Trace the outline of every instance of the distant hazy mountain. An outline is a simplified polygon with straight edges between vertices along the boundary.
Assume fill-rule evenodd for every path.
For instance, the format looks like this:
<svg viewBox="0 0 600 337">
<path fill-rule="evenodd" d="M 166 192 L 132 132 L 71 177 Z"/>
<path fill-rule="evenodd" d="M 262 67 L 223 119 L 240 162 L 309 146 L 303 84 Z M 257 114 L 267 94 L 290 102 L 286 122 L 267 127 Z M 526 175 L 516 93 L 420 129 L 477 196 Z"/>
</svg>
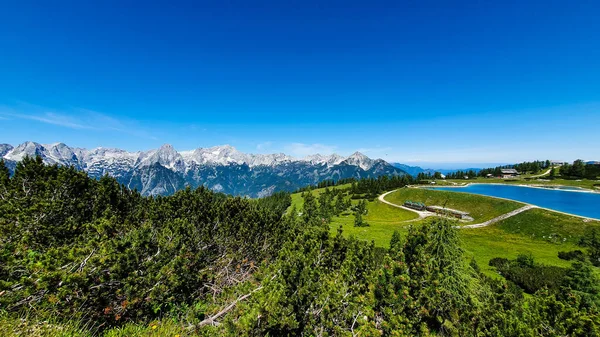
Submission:
<svg viewBox="0 0 600 337">
<path fill-rule="evenodd" d="M 430 174 L 434 174 L 435 172 L 439 172 L 445 175 L 451 173 L 458 171 L 467 171 L 472 170 L 478 172 L 483 168 L 475 168 L 453 169 L 424 169 L 418 166 L 410 166 L 405 164 L 397 163 L 391 163 L 391 165 L 404 171 L 410 175 L 415 176 L 421 173 Z"/>
<path fill-rule="evenodd" d="M 121 183 L 146 195 L 168 195 L 187 186 L 194 187 L 205 186 L 213 190 L 230 194 L 255 197 L 264 196 L 280 190 L 291 191 L 307 185 L 330 179 L 377 177 L 383 175 L 402 175 L 406 172 L 380 159 L 372 159 L 358 152 L 346 157 L 335 155 L 313 155 L 299 159 L 283 154 L 245 154 L 228 145 L 178 152 L 170 145 L 166 144 L 155 150 L 134 152 L 102 147 L 90 150 L 79 148 L 72 148 L 62 143 L 44 144 L 26 142 L 15 147 L 8 144 L 0 144 L 0 155 L 12 172 L 17 162 L 28 156 L 40 156 L 45 163 L 72 166 L 88 173 L 91 177 L 98 178 L 106 174 L 114 177 Z"/>
<path fill-rule="evenodd" d="M 426 171 L 426 170 L 418 166 L 410 166 L 405 164 L 395 163 L 391 163 L 391 165 L 404 171 L 408 174 L 412 176 L 415 176 Z"/>
</svg>

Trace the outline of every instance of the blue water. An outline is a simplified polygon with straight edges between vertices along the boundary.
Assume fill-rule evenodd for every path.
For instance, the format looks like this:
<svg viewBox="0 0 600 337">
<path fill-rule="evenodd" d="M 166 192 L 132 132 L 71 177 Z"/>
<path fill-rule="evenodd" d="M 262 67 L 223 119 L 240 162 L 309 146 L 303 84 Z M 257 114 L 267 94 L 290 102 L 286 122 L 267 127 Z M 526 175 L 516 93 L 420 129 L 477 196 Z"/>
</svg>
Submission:
<svg viewBox="0 0 600 337">
<path fill-rule="evenodd" d="M 463 192 L 488 196 L 504 198 L 531 204 L 541 207 L 582 216 L 591 218 L 600 219 L 600 193 L 588 193 L 564 190 L 557 190 L 536 188 L 508 185 L 484 184 L 472 184 L 465 187 L 456 188 L 448 187 L 430 187 L 433 189 L 457 192 Z"/>
</svg>

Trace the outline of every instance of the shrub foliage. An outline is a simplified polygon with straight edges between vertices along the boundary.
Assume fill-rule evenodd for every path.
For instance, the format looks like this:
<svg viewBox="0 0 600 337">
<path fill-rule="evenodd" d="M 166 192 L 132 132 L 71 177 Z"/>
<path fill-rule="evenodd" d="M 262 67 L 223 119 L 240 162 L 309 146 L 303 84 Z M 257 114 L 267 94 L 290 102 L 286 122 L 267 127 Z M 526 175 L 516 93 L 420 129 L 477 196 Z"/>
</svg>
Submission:
<svg viewBox="0 0 600 337">
<path fill-rule="evenodd" d="M 450 220 L 438 219 L 410 228 L 407 235 L 392 234 L 389 249 L 374 248 L 374 244 L 344 237 L 341 230 L 331 236 L 328 223 L 332 216 L 351 208 L 350 195 L 330 190 L 317 198 L 305 191 L 303 209 L 289 212 L 290 194 L 282 193 L 260 200 L 229 197 L 203 188 L 180 191 L 170 197 L 144 197 L 106 176 L 96 181 L 72 168 L 44 165 L 40 159 L 27 158 L 18 165 L 12 177 L 0 161 L 0 332 L 7 327 L 1 322 L 23 316 L 45 322 L 46 328 L 77 321 L 90 334 L 122 335 L 126 331 L 153 331 L 156 320 L 167 318 L 177 335 L 292 336 L 597 336 L 600 323 L 598 312 L 598 282 L 594 268 L 588 261 L 578 261 L 579 253 L 564 254 L 576 258 L 570 269 L 539 265 L 527 254 L 512 260 L 497 258 L 489 262 L 505 279 L 490 279 L 480 273 L 475 261 L 466 262 L 458 233 Z M 356 180 L 350 192 L 371 194 L 404 185 L 407 179 Z M 589 257 L 593 263 L 596 234 L 592 232 L 582 244 L 590 248 Z M 358 214 L 366 212 L 361 201 L 353 210 Z"/>
</svg>

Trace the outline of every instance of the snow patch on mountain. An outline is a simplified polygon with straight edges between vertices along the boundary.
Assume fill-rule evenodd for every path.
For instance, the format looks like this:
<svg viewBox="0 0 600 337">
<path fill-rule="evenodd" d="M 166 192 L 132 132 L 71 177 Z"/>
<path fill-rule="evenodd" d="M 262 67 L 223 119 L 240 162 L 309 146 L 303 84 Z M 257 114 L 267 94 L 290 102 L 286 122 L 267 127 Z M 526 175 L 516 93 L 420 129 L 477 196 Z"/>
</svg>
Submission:
<svg viewBox="0 0 600 337">
<path fill-rule="evenodd" d="M 183 172 L 186 166 L 183 158 L 181 154 L 176 151 L 170 144 L 165 144 L 156 150 L 152 150 L 145 153 L 140 157 L 140 161 L 138 166 L 149 166 L 157 163 L 167 168 L 176 172 Z"/>
<path fill-rule="evenodd" d="M 364 170 L 368 170 L 373 166 L 374 162 L 375 161 L 371 159 L 365 155 L 357 151 L 345 159 L 343 162 L 350 165 L 358 166 L 362 169 Z"/>
<path fill-rule="evenodd" d="M 13 146 L 9 144 L 0 144 L 0 157 L 4 157 L 6 154 L 12 150 L 13 150 Z"/>
<path fill-rule="evenodd" d="M 317 164 L 325 164 L 329 167 L 336 165 L 337 165 L 342 162 L 345 158 L 337 154 L 328 155 L 314 154 L 316 155 L 311 155 L 307 156 L 301 160 L 303 160 L 314 165 Z"/>
</svg>

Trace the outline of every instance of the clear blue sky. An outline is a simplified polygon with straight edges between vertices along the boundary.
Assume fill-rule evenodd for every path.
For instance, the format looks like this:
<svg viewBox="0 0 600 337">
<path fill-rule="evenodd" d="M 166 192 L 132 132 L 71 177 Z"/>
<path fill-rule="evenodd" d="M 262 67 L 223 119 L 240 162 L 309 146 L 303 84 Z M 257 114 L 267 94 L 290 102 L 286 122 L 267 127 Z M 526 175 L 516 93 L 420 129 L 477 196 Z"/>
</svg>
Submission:
<svg viewBox="0 0 600 337">
<path fill-rule="evenodd" d="M 534 159 L 600 159 L 600 1 L 388 1 L 216 1 L 181 2 L 75 1 L 5 1 L 0 12 L 0 142 L 16 144 L 29 139 L 44 143 L 61 141 L 79 147 L 109 146 L 139 151 L 170 143 L 179 151 L 228 143 L 245 152 L 284 152 L 298 156 L 314 152 L 349 154 L 358 149 L 370 156 L 408 163 L 453 162 L 510 162 Z"/>
</svg>

